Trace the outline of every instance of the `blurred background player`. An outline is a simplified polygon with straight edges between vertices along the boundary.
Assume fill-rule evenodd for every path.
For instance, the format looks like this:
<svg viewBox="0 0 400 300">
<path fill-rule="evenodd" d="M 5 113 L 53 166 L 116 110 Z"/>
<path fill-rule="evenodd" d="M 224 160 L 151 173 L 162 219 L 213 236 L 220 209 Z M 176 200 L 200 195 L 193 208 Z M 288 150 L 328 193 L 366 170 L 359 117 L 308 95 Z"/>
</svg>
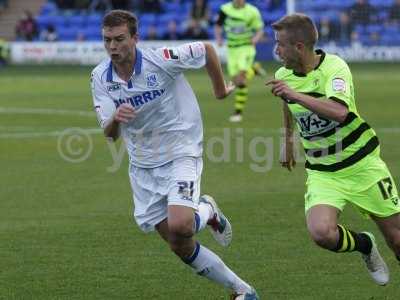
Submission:
<svg viewBox="0 0 400 300">
<path fill-rule="evenodd" d="M 295 14 L 284 17 L 272 24 L 276 40 L 276 53 L 285 65 L 276 72 L 275 79 L 266 83 L 272 86 L 272 93 L 284 100 L 284 122 L 286 130 L 285 142 L 281 160 L 282 165 L 290 170 L 295 166 L 293 147 L 293 128 L 292 115 L 297 122 L 306 156 L 307 190 L 305 197 L 305 208 L 308 231 L 317 245 L 334 252 L 348 252 L 357 251 L 361 253 L 371 277 L 378 285 L 385 285 L 389 280 L 389 272 L 386 264 L 378 252 L 374 236 L 368 232 L 357 233 L 338 223 L 339 215 L 347 203 L 353 204 L 364 214 L 372 218 L 383 234 L 389 246 L 400 261 L 400 208 L 398 195 L 395 183 L 386 165 L 380 157 L 380 146 L 375 132 L 359 115 L 355 103 L 352 75 L 347 64 L 338 56 L 325 53 L 321 49 L 313 51 L 318 39 L 316 27 L 308 15 Z"/>
<path fill-rule="evenodd" d="M 105 47 L 110 58 L 105 59 L 92 72 L 92 90 L 94 105 L 102 128 L 107 137 L 116 141 L 121 134 L 125 142 L 130 160 L 129 171 L 134 201 L 134 216 L 137 223 L 144 232 L 157 230 L 159 234 L 169 245 L 172 251 L 199 274 L 231 290 L 235 298 L 240 295 L 249 300 L 258 300 L 255 290 L 241 279 L 214 253 L 194 240 L 193 235 L 208 225 L 215 239 L 223 246 L 228 246 L 232 237 L 232 230 L 229 222 L 210 196 L 200 196 L 200 186 L 202 167 L 203 126 L 196 96 L 183 74 L 184 70 L 205 67 L 212 83 L 215 96 L 221 99 L 229 95 L 235 86 L 225 84 L 221 67 L 216 52 L 210 44 L 200 42 L 184 44 L 179 47 L 141 50 L 136 47 L 138 38 L 137 18 L 129 12 L 121 10 L 110 11 L 104 18 L 102 31 Z"/>
<path fill-rule="evenodd" d="M 230 122 L 240 122 L 242 119 L 242 113 L 248 98 L 248 82 L 257 73 L 264 76 L 265 72 L 259 63 L 254 63 L 256 52 L 255 46 L 263 36 L 263 30 L 264 24 L 259 11 L 256 7 L 248 3 L 244 0 L 234 0 L 221 6 L 218 18 L 215 27 L 215 35 L 216 41 L 219 46 L 223 46 L 223 31 L 225 32 L 227 43 L 227 67 L 228 73 L 237 87 L 235 94 L 235 109 L 234 113 L 230 118 Z"/>
</svg>

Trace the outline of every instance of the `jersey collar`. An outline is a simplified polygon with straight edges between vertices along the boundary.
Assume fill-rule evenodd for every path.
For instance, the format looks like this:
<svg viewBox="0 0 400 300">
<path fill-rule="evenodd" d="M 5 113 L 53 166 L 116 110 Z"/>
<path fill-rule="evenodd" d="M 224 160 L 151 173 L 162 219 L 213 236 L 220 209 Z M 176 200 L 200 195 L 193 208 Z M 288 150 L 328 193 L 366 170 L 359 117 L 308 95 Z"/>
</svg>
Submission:
<svg viewBox="0 0 400 300">
<path fill-rule="evenodd" d="M 322 49 L 318 49 L 314 51 L 317 55 L 321 55 L 320 60 L 316 67 L 312 70 L 317 70 L 323 62 L 325 58 L 326 54 Z M 295 76 L 302 77 L 306 77 L 307 75 L 308 74 L 300 73 L 293 71 L 293 73 Z"/>
<path fill-rule="evenodd" d="M 135 48 L 136 58 L 135 62 L 134 67 L 133 75 L 138 75 L 141 73 L 142 65 L 142 52 L 137 48 Z M 109 82 L 118 81 L 113 79 L 113 65 L 111 59 L 107 70 L 107 76 L 106 81 Z M 128 82 L 128 88 L 132 88 L 132 83 L 131 78 Z"/>
</svg>

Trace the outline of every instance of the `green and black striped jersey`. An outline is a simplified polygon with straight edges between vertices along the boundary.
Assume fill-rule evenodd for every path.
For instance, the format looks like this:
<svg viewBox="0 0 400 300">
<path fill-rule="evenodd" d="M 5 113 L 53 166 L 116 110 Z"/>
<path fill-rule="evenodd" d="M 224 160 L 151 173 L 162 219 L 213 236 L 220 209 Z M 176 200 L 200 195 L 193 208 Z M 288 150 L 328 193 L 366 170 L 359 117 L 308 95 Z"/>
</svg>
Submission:
<svg viewBox="0 0 400 300">
<path fill-rule="evenodd" d="M 231 2 L 225 4 L 221 6 L 218 18 L 216 23 L 221 26 L 223 26 L 226 35 L 227 43 L 228 47 L 236 47 L 253 44 L 251 40 L 255 32 L 263 28 L 264 24 L 259 11 L 256 7 L 250 4 L 246 3 L 243 7 L 239 8 L 235 8 Z"/>
<path fill-rule="evenodd" d="M 345 121 L 341 123 L 324 118 L 296 103 L 289 103 L 289 109 L 296 120 L 305 152 L 307 169 L 320 171 L 335 172 L 355 165 L 367 156 L 379 156 L 379 142 L 375 132 L 359 115 L 356 107 L 352 75 L 348 66 L 341 58 L 335 55 L 326 54 L 321 50 L 316 50 L 321 56 L 320 64 L 313 70 L 307 74 L 297 74 L 292 70 L 282 67 L 275 74 L 276 79 L 284 80 L 289 86 L 298 92 L 310 95 L 322 101 L 330 99 L 340 102 L 348 107 L 349 112 Z"/>
</svg>

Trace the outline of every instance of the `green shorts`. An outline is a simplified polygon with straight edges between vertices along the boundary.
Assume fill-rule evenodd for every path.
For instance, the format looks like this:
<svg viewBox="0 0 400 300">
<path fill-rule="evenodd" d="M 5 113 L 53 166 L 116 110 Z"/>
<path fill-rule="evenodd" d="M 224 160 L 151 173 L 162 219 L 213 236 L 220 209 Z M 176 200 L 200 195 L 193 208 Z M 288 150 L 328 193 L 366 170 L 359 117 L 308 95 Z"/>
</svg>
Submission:
<svg viewBox="0 0 400 300">
<path fill-rule="evenodd" d="M 253 65 L 256 53 L 255 47 L 251 45 L 247 45 L 249 46 L 233 47 L 227 49 L 227 68 L 229 76 L 232 77 L 236 76 L 240 71 L 246 71 L 250 69 Z"/>
<path fill-rule="evenodd" d="M 372 215 L 379 217 L 387 217 L 400 212 L 400 203 L 396 186 L 394 181 L 385 163 L 379 158 L 371 160 L 368 164 L 365 164 L 355 172 L 338 176 L 336 174 L 328 172 L 308 172 L 307 189 L 305 196 L 305 212 L 315 205 L 324 204 L 333 206 L 342 211 L 347 203 L 351 203 L 359 209 L 361 213 L 367 216 Z"/>
</svg>

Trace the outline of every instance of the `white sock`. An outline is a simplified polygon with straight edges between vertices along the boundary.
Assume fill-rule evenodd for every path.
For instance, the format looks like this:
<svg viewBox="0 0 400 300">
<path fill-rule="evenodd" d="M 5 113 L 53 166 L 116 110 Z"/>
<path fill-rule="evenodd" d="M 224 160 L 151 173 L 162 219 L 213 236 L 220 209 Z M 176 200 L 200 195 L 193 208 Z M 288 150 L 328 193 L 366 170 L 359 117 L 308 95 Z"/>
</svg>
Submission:
<svg viewBox="0 0 400 300">
<path fill-rule="evenodd" d="M 250 286 L 236 275 L 233 271 L 229 269 L 219 257 L 214 253 L 205 247 L 201 246 L 197 241 L 195 249 L 192 256 L 185 260 L 184 261 L 192 267 L 196 272 L 196 273 L 222 285 L 227 288 L 239 294 L 243 294 L 252 290 Z"/>
<path fill-rule="evenodd" d="M 201 202 L 198 206 L 198 210 L 195 213 L 195 225 L 194 223 L 195 228 L 195 232 L 198 232 L 206 227 L 208 221 L 212 216 L 213 211 L 212 210 L 211 206 L 209 204 Z"/>
</svg>

